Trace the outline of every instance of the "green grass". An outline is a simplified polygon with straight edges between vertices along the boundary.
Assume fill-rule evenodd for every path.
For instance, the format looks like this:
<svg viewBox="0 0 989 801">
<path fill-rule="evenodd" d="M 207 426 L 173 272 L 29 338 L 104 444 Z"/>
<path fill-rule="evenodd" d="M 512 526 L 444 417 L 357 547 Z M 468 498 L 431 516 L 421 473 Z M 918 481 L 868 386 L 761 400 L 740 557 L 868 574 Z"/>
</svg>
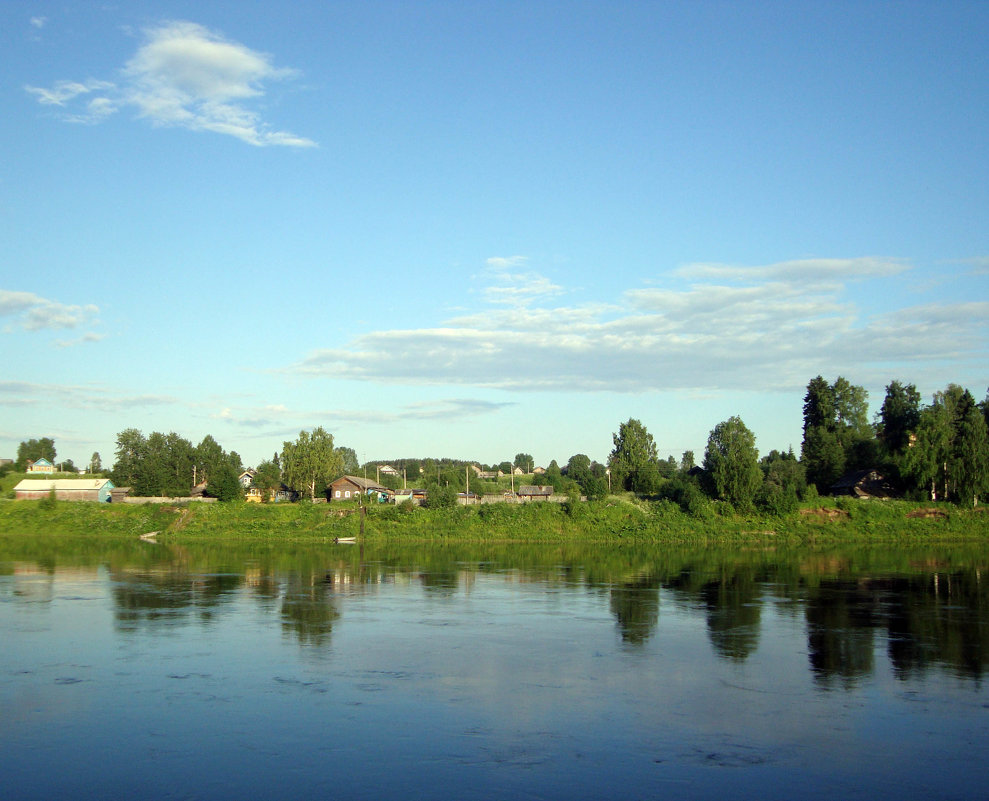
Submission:
<svg viewBox="0 0 989 801">
<path fill-rule="evenodd" d="M 614 498 L 569 506 L 550 503 L 484 505 L 446 509 L 427 509 L 385 505 L 368 507 L 364 523 L 364 541 L 402 543 L 436 542 L 493 543 L 503 542 L 629 544 L 687 544 L 789 546 L 864 542 L 919 543 L 934 541 L 989 541 L 989 512 L 942 505 L 848 499 L 818 499 L 813 507 L 831 510 L 831 514 L 793 514 L 782 518 L 737 514 L 728 506 L 713 503 L 702 518 L 688 516 L 670 501 L 651 502 L 631 497 Z M 130 539 L 157 530 L 159 539 L 180 542 L 228 540 L 264 544 L 286 543 L 318 543 L 359 535 L 362 515 L 355 505 L 343 504 L 191 504 L 187 506 L 77 503 L 44 501 L 0 501 L 0 537 L 6 539 L 27 535 L 48 537 L 99 536 Z M 943 516 L 936 519 L 907 517 L 910 512 L 923 508 L 936 508 Z"/>
</svg>

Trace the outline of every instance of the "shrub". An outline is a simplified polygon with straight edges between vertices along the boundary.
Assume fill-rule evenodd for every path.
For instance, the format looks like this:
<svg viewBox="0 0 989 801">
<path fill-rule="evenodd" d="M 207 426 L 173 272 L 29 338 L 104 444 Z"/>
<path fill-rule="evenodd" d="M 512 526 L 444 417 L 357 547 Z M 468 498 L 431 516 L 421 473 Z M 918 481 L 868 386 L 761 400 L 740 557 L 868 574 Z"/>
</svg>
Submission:
<svg viewBox="0 0 989 801">
<path fill-rule="evenodd" d="M 455 508 L 457 504 L 458 496 L 458 489 L 448 484 L 443 486 L 433 486 L 428 489 L 426 498 L 422 505 L 426 508 L 433 509 Z"/>
<path fill-rule="evenodd" d="M 768 514 L 779 517 L 785 516 L 792 513 L 797 509 L 798 501 L 796 490 L 792 486 L 784 488 L 775 483 L 765 482 L 757 498 L 757 505 L 760 510 Z"/>
</svg>

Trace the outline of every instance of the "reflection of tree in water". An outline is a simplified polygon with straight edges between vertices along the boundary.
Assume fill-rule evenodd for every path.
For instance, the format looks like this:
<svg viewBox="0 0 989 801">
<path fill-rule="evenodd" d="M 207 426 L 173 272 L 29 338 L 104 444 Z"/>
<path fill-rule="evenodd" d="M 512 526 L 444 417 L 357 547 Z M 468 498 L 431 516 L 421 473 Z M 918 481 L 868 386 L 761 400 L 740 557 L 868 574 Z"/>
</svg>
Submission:
<svg viewBox="0 0 989 801">
<path fill-rule="evenodd" d="M 807 601 L 806 610 L 810 663 L 817 679 L 823 682 L 837 677 L 849 685 L 860 677 L 873 672 L 873 654 L 874 630 L 877 622 L 874 615 L 874 600 L 871 594 L 852 582 L 831 581 L 823 583 Z"/>
<path fill-rule="evenodd" d="M 658 623 L 659 609 L 659 581 L 652 577 L 643 577 L 638 580 L 614 585 L 610 591 L 610 611 L 614 614 L 624 642 L 636 645 L 644 643 L 652 634 Z"/>
<path fill-rule="evenodd" d="M 340 616 L 333 602 L 330 584 L 307 575 L 302 576 L 295 574 L 289 578 L 282 601 L 281 616 L 283 631 L 293 633 L 302 645 L 321 646 L 328 643 L 334 623 Z"/>
<path fill-rule="evenodd" d="M 723 575 L 720 580 L 708 582 L 699 590 L 706 607 L 708 634 L 715 651 L 721 656 L 736 661 L 743 661 L 755 651 L 759 640 L 761 613 L 761 599 L 759 585 L 751 570 L 740 570 L 736 573 Z"/>
<path fill-rule="evenodd" d="M 886 629 L 888 654 L 896 675 L 901 678 L 920 676 L 936 665 L 947 665 L 959 675 L 980 678 L 989 662 L 989 634 L 984 623 L 989 617 L 989 596 L 978 571 L 881 578 L 860 578 L 856 581 L 823 583 L 807 603 L 808 640 L 812 667 L 821 679 L 837 677 L 852 680 L 873 670 L 873 649 L 876 630 Z"/>
<path fill-rule="evenodd" d="M 940 663 L 950 666 L 960 675 L 981 678 L 989 659 L 989 632 L 985 623 L 989 616 L 989 594 L 976 571 L 956 574 L 938 574 L 892 580 L 886 584 L 887 598 L 888 653 L 897 676 L 903 678 L 923 674 L 933 664 Z"/>
<path fill-rule="evenodd" d="M 112 572 L 111 577 L 114 581 L 112 593 L 115 604 L 115 620 L 120 624 L 130 626 L 167 624 L 186 617 L 193 612 L 198 612 L 202 619 L 209 620 L 214 610 L 228 601 L 244 582 L 243 575 L 234 573 L 192 574 L 181 572 L 152 572 L 146 573 Z"/>
<path fill-rule="evenodd" d="M 450 571 L 425 571 L 420 574 L 420 580 L 424 589 L 431 593 L 436 594 L 449 596 L 454 594 L 458 588 L 459 573 L 454 570 Z"/>
</svg>

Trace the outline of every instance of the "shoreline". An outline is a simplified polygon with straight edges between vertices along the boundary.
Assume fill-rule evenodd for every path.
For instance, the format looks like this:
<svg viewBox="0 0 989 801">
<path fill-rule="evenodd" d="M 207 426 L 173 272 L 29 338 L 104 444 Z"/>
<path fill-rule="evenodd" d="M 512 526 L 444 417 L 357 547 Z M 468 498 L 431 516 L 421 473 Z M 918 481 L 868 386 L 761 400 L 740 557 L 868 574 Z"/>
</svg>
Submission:
<svg viewBox="0 0 989 801">
<path fill-rule="evenodd" d="M 856 543 L 989 542 L 989 516 L 984 507 L 964 509 L 948 504 L 852 499 L 820 499 L 784 517 L 739 514 L 724 505 L 702 517 L 691 517 L 669 502 L 614 498 L 571 505 L 561 504 L 485 505 L 439 509 L 370 506 L 364 516 L 330 504 L 172 504 L 122 505 L 51 501 L 0 501 L 0 536 L 139 538 L 155 531 L 157 542 L 225 541 L 279 543 L 322 542 L 354 538 L 365 543 L 540 543 L 583 542 L 601 544 L 639 543 L 643 544 L 800 545 L 849 542 Z"/>
</svg>

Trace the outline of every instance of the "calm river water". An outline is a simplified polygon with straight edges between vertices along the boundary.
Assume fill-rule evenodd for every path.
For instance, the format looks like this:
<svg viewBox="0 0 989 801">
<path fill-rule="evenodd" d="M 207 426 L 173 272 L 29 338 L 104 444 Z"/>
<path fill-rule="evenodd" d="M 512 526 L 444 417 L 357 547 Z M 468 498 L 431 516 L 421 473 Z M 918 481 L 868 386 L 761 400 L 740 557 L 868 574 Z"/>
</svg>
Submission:
<svg viewBox="0 0 989 801">
<path fill-rule="evenodd" d="M 719 798 L 764 799 L 985 798 L 989 731 L 989 603 L 987 550 L 941 549 L 778 552 L 561 547 L 232 549 L 141 544 L 112 547 L 81 543 L 73 547 L 0 549 L 0 793 L 3 799 L 587 799 Z"/>
</svg>

